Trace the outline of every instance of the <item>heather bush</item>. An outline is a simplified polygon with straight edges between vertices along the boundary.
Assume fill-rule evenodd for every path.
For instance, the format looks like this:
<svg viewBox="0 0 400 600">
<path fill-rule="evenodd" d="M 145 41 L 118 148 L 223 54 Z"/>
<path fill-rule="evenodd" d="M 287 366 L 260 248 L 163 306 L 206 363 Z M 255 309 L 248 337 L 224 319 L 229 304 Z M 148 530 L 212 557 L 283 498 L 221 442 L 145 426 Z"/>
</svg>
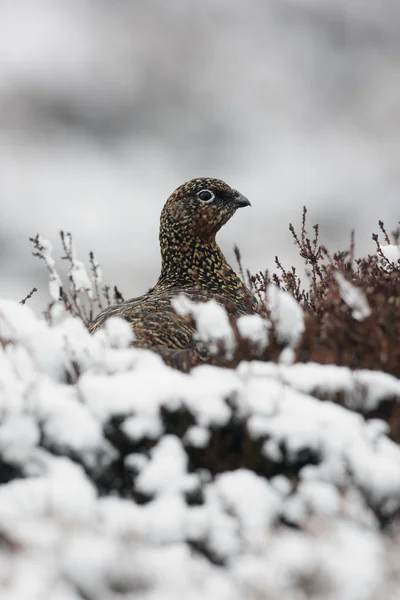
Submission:
<svg viewBox="0 0 400 600">
<path fill-rule="evenodd" d="M 391 240 L 381 220 L 379 226 L 386 245 L 382 245 L 377 234 L 372 235 L 377 253 L 360 258 L 355 257 L 355 236 L 353 231 L 348 249 L 331 253 L 319 242 L 319 226 L 314 224 L 312 238 L 307 232 L 307 211 L 304 207 L 300 233 L 290 223 L 289 228 L 306 269 L 306 278 L 301 279 L 294 267 L 286 268 L 276 256 L 276 272 L 251 274 L 243 268 L 239 249 L 235 248 L 239 273 L 259 300 L 261 315 L 268 319 L 269 327 L 268 344 L 260 345 L 242 335 L 237 320 L 230 319 L 235 342 L 233 351 L 227 354 L 224 350 L 224 340 L 220 341 L 220 351 L 209 356 L 209 362 L 232 368 L 243 360 L 277 361 L 282 358 L 282 351 L 288 344 L 277 332 L 277 324 L 271 314 L 271 300 L 267 297 L 272 284 L 280 290 L 291 294 L 304 313 L 304 329 L 293 349 L 293 361 L 298 362 L 314 362 L 348 367 L 352 369 L 380 370 L 400 378 L 400 259 L 396 256 L 399 246 L 400 228 L 394 231 Z M 103 286 L 101 269 L 93 253 L 89 255 L 90 277 L 81 261 L 77 260 L 71 234 L 61 232 L 61 241 L 64 252 L 63 258 L 68 262 L 68 286 L 63 285 L 51 257 L 51 245 L 38 235 L 30 240 L 34 246 L 34 255 L 45 261 L 50 277 L 50 293 L 53 300 L 44 313 L 50 321 L 54 306 L 61 303 L 70 312 L 88 325 L 98 311 L 111 304 L 124 301 L 117 287 Z M 22 302 L 27 301 L 35 289 Z M 188 313 L 188 321 L 194 317 Z"/>
</svg>

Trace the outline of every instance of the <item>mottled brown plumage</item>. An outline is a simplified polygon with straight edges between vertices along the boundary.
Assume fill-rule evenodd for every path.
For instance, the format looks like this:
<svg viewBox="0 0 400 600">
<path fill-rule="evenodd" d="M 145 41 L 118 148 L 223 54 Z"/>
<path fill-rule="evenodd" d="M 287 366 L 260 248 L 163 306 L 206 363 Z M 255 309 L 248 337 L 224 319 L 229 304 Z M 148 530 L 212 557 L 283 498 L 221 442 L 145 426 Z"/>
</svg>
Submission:
<svg viewBox="0 0 400 600">
<path fill-rule="evenodd" d="M 221 180 L 207 178 L 198 178 L 183 184 L 169 197 L 161 213 L 159 237 L 162 261 L 161 273 L 155 286 L 142 296 L 111 307 L 100 313 L 90 325 L 90 331 L 95 332 L 111 316 L 121 316 L 130 322 L 136 335 L 136 345 L 158 351 L 166 361 L 185 369 L 201 360 L 202 352 L 193 340 L 194 329 L 185 318 L 174 312 L 170 300 L 182 292 L 193 300 L 203 302 L 212 298 L 224 306 L 230 314 L 237 316 L 257 311 L 255 299 L 227 262 L 215 240 L 216 233 L 233 215 L 239 207 L 250 205 L 249 201 Z"/>
</svg>

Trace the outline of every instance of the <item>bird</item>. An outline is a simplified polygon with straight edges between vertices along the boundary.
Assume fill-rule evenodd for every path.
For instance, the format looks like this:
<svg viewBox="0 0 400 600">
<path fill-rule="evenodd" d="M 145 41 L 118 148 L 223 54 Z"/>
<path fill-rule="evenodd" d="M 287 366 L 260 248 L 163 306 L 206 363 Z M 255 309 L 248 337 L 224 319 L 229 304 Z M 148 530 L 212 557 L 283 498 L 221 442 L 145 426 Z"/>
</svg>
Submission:
<svg viewBox="0 0 400 600">
<path fill-rule="evenodd" d="M 248 199 L 223 181 L 215 178 L 200 177 L 189 181 L 177 188 L 168 198 L 162 210 L 160 220 L 159 239 L 161 255 L 161 272 L 156 284 L 143 295 L 109 307 L 98 314 L 88 327 L 92 334 L 103 326 L 107 319 L 113 316 L 122 317 L 130 323 L 135 334 L 135 346 L 151 349 L 159 353 L 166 363 L 185 371 L 207 359 L 207 351 L 199 346 L 193 338 L 195 326 L 174 310 L 171 301 L 181 293 L 195 302 L 204 302 L 213 299 L 227 310 L 228 314 L 234 317 L 257 312 L 257 300 L 228 263 L 216 241 L 216 234 L 229 220 L 239 208 L 251 206 Z"/>
</svg>

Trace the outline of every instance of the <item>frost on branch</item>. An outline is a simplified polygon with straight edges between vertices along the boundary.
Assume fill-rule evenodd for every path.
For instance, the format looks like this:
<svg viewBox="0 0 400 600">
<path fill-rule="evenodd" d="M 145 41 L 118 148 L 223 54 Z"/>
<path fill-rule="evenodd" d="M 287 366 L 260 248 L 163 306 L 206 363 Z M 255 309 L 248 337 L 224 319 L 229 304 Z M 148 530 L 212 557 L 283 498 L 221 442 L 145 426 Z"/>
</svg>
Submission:
<svg viewBox="0 0 400 600">
<path fill-rule="evenodd" d="M 62 281 L 55 268 L 55 261 L 52 256 L 53 247 L 51 243 L 38 234 L 35 238 L 30 238 L 30 241 L 33 243 L 35 251 L 33 254 L 39 258 L 44 260 L 49 274 L 49 292 L 54 301 L 58 301 L 60 298 L 60 290 L 62 287 Z"/>
<path fill-rule="evenodd" d="M 111 305 L 110 290 L 109 286 L 100 287 L 102 280 L 102 272 L 99 264 L 93 252 L 89 253 L 89 260 L 91 271 L 90 277 L 83 262 L 78 260 L 75 246 L 71 234 L 61 231 L 60 236 L 64 254 L 63 259 L 67 261 L 67 270 L 69 285 L 64 286 L 61 278 L 55 268 L 55 262 L 52 256 L 53 245 L 39 235 L 30 239 L 34 247 L 33 255 L 44 260 L 49 273 L 50 280 L 49 284 L 50 294 L 53 300 L 45 313 L 48 320 L 58 322 L 65 317 L 65 313 L 69 313 L 81 319 L 87 327 L 92 320 L 98 310 Z M 113 301 L 119 304 L 123 299 L 118 289 L 114 287 Z M 25 303 L 36 289 L 35 289 L 20 303 Z"/>
<path fill-rule="evenodd" d="M 93 294 L 92 283 L 88 275 L 83 262 L 77 259 L 75 246 L 72 239 L 72 235 L 68 233 L 65 234 L 61 231 L 61 237 L 64 249 L 66 255 L 64 259 L 68 260 L 68 271 L 72 285 L 76 293 L 77 292 L 86 292 L 89 299 L 93 299 Z M 98 282 L 101 275 L 96 270 L 96 275 Z"/>
</svg>

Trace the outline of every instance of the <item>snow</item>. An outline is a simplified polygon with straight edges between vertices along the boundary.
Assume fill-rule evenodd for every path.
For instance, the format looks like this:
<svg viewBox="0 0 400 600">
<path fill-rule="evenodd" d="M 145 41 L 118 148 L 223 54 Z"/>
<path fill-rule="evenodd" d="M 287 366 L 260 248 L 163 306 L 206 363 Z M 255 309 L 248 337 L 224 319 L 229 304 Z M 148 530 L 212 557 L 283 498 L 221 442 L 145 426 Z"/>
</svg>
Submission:
<svg viewBox="0 0 400 600">
<path fill-rule="evenodd" d="M 329 480 L 339 486 L 347 485 L 349 479 L 364 490 L 367 500 L 374 505 L 379 504 L 382 512 L 400 507 L 400 459 L 398 447 L 380 432 L 376 432 L 376 439 L 371 439 L 368 430 L 368 426 L 358 414 L 350 413 L 347 409 L 329 402 L 319 403 L 307 396 L 285 387 L 282 391 L 278 409 L 269 417 L 253 415 L 249 418 L 248 425 L 250 433 L 255 438 L 268 438 L 263 450 L 267 457 L 276 460 L 276 456 L 271 452 L 271 439 L 274 443 L 273 448 L 283 448 L 290 462 L 296 463 L 305 451 L 318 457 L 318 466 L 308 468 L 307 475 L 324 481 Z"/>
<path fill-rule="evenodd" d="M 185 435 L 184 441 L 188 444 L 198 448 L 202 448 L 206 447 L 210 439 L 210 433 L 208 429 L 204 427 L 200 426 L 194 426 L 189 428 Z"/>
<path fill-rule="evenodd" d="M 399 268 L 400 254 L 400 245 L 393 245 L 387 244 L 389 245 L 381 245 L 381 249 L 384 255 L 387 260 L 382 264 L 383 268 L 390 271 L 394 268 Z M 389 262 L 389 265 L 387 261 Z"/>
<path fill-rule="evenodd" d="M 261 377 L 277 381 L 299 391 L 324 399 L 333 398 L 337 395 L 341 395 L 345 404 L 350 408 L 366 413 L 378 407 L 383 401 L 400 397 L 400 381 L 390 374 L 363 369 L 352 371 L 348 368 L 331 365 L 323 365 L 311 362 L 307 363 L 297 363 L 289 366 L 284 364 L 265 363 L 254 361 L 250 363 L 241 363 L 237 369 L 243 377 L 255 378 L 256 383 Z M 252 396 L 252 402 L 258 401 Z"/>
<path fill-rule="evenodd" d="M 117 317 L 110 317 L 106 322 L 104 328 L 98 332 L 98 336 L 104 333 L 108 339 L 109 345 L 113 348 L 128 348 L 135 337 L 134 333 L 129 323 L 124 319 Z"/>
<path fill-rule="evenodd" d="M 346 279 L 340 272 L 334 274 L 339 287 L 340 295 L 342 299 L 352 310 L 352 317 L 358 321 L 362 321 L 372 313 L 367 300 L 363 292 Z"/>
<path fill-rule="evenodd" d="M 59 300 L 60 296 L 60 289 L 62 286 L 62 281 L 55 268 L 55 261 L 52 256 L 53 247 L 50 241 L 45 239 L 41 236 L 38 236 L 38 244 L 41 249 L 40 251 L 42 255 L 49 273 L 49 291 L 51 296 L 55 301 Z"/>
<path fill-rule="evenodd" d="M 189 487 L 196 483 L 196 478 L 187 474 L 187 457 L 180 441 L 176 436 L 166 435 L 160 441 L 151 451 L 149 463 L 145 465 L 136 481 L 137 488 L 140 492 L 148 494 L 163 493 L 185 490 Z"/>
<path fill-rule="evenodd" d="M 139 440 L 145 437 L 156 439 L 162 434 L 162 426 L 160 421 L 158 418 L 154 418 L 147 416 L 137 416 L 133 417 L 129 417 L 123 422 L 122 430 L 131 440 Z"/>
<path fill-rule="evenodd" d="M 281 290 L 274 284 L 268 284 L 266 292 L 266 307 L 270 314 L 270 318 L 275 328 L 278 342 L 287 344 L 293 348 L 299 340 L 304 330 L 304 317 L 302 309 L 292 295 L 288 292 Z"/>
<path fill-rule="evenodd" d="M 269 482 L 254 473 L 244 469 L 239 469 L 234 472 L 219 475 L 216 481 L 216 491 L 226 511 L 237 517 L 243 539 L 246 544 L 252 544 L 264 535 L 278 517 L 282 500 L 281 495 Z"/>
<path fill-rule="evenodd" d="M 77 259 L 75 246 L 72 240 L 72 236 L 68 233 L 63 237 L 66 253 L 69 259 L 68 271 L 71 281 L 76 292 L 87 292 L 88 298 L 93 299 L 93 294 L 92 283 L 88 275 L 83 262 Z"/>
<path fill-rule="evenodd" d="M 3 301 L 0 304 L 0 587 L 5 600 L 27 600 L 32 597 L 77 600 L 83 596 L 95 600 L 134 598 L 204 598 L 213 600 L 276 597 L 284 600 L 315 598 L 369 600 L 376 596 L 396 600 L 396 566 L 400 558 L 398 515 L 400 509 L 400 448 L 388 437 L 388 423 L 363 417 L 389 399 L 400 400 L 399 380 L 382 372 L 352 371 L 343 366 L 308 364 L 243 363 L 235 370 L 206 365 L 195 368 L 188 375 L 169 368 L 152 352 L 131 347 L 132 336 L 126 322 L 112 318 L 104 329 L 91 336 L 77 319 L 59 312 L 59 318 L 51 327 L 26 307 Z M 288 314 L 281 308 L 280 325 L 290 348 L 298 334 L 290 336 L 288 322 L 300 332 L 301 317 L 289 300 Z M 268 329 L 255 319 L 245 321 L 240 335 L 261 341 Z M 213 331 L 216 312 L 211 309 L 209 330 L 201 310 L 189 305 L 207 331 Z M 217 333 L 226 337 L 225 323 Z"/>
<path fill-rule="evenodd" d="M 267 550 L 259 556 L 253 557 L 243 556 L 235 560 L 232 566 L 239 584 L 245 585 L 246 594 L 252 593 L 254 598 L 261 597 L 267 589 L 272 597 L 302 599 L 313 597 L 333 600 L 337 598 L 348 600 L 356 598 L 378 598 L 384 589 L 387 593 L 386 597 L 396 599 L 395 590 L 391 593 L 390 586 L 385 580 L 384 547 L 374 535 L 349 523 L 336 523 L 329 521 L 323 525 L 323 535 L 319 534 L 317 523 L 314 530 L 304 532 L 288 530 L 273 539 Z"/>
<path fill-rule="evenodd" d="M 240 336 L 251 341 L 256 347 L 258 349 L 262 351 L 268 346 L 268 331 L 270 327 L 270 323 L 265 319 L 258 315 L 242 315 L 237 321 L 237 326 Z"/>
<path fill-rule="evenodd" d="M 209 351 L 213 354 L 217 354 L 220 350 L 222 344 L 228 358 L 232 357 L 235 346 L 234 336 L 226 310 L 213 299 L 204 303 L 195 303 L 183 294 L 181 294 L 173 299 L 171 304 L 177 313 L 184 316 L 190 315 L 194 318 L 196 326 L 195 340 L 206 346 Z"/>
<path fill-rule="evenodd" d="M 38 445 L 40 438 L 39 428 L 37 424 L 30 415 L 22 414 L 18 414 L 12 413 L 8 415 L 3 412 L 2 423 L 0 429 L 0 452 L 6 462 L 12 465 L 23 464 L 28 460 L 34 449 Z"/>
<path fill-rule="evenodd" d="M 286 345 L 282 352 L 282 362 L 292 363 L 291 349 L 295 347 L 304 330 L 304 317 L 302 309 L 290 293 L 280 290 L 275 284 L 269 284 L 266 291 L 265 303 L 270 319 L 263 318 L 259 315 L 244 315 L 238 318 L 236 322 L 239 336 L 251 342 L 255 352 L 262 352 L 269 344 L 269 331 L 273 325 L 279 343 Z M 195 303 L 182 293 L 171 301 L 173 307 L 180 315 L 193 317 L 196 327 L 194 338 L 201 346 L 205 346 L 211 354 L 217 354 L 223 349 L 227 359 L 232 358 L 236 347 L 235 337 L 226 310 L 214 300 L 203 303 Z"/>
</svg>

